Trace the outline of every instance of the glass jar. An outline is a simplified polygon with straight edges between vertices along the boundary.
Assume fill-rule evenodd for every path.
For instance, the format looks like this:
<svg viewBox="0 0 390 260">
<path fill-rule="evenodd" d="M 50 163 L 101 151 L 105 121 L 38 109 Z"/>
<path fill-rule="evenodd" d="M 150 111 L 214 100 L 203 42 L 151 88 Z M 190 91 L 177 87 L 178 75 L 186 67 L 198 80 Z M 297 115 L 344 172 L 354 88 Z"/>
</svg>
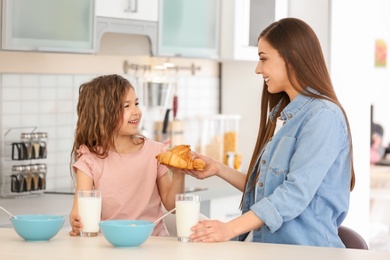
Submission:
<svg viewBox="0 0 390 260">
<path fill-rule="evenodd" d="M 23 173 L 25 169 L 24 166 L 20 165 L 13 165 L 12 168 L 12 174 L 10 175 L 11 179 L 11 192 L 23 192 L 24 184 L 24 177 Z"/>
<path fill-rule="evenodd" d="M 40 132 L 36 134 L 38 134 L 39 146 L 39 158 L 46 158 L 47 156 L 47 143 L 48 133 L 44 132 Z"/>
<path fill-rule="evenodd" d="M 37 164 L 33 164 L 29 166 L 31 167 L 30 168 L 32 177 L 31 190 L 38 190 L 39 188 L 39 175 L 38 166 Z"/>
<path fill-rule="evenodd" d="M 37 164 L 39 179 L 39 189 L 43 190 L 46 189 L 46 176 L 47 168 L 46 164 Z"/>
<path fill-rule="evenodd" d="M 32 137 L 31 133 L 21 133 L 21 140 L 23 145 L 24 143 L 23 151 L 25 152 L 22 152 L 21 159 L 26 160 L 32 159 L 33 154 L 32 147 Z"/>
<path fill-rule="evenodd" d="M 29 165 L 25 165 L 24 168 L 23 174 L 24 180 L 23 191 L 31 191 L 32 187 L 32 177 L 31 166 Z"/>
</svg>

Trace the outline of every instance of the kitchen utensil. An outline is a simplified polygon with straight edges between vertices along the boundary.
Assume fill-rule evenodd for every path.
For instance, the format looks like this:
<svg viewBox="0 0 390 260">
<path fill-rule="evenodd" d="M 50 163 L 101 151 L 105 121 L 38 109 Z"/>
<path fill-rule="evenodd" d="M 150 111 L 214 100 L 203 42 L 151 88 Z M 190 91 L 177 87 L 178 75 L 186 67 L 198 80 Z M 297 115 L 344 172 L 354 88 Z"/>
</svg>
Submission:
<svg viewBox="0 0 390 260">
<path fill-rule="evenodd" d="M 169 123 L 169 117 L 170 109 L 167 109 L 165 113 L 163 124 L 162 133 L 162 138 L 164 142 L 168 137 L 167 134 L 167 131 Z"/>
<path fill-rule="evenodd" d="M 14 218 L 14 215 L 9 212 L 9 211 L 4 208 L 5 207 L 0 206 L 0 210 L 1 209 L 5 212 L 12 218 Z"/>
<path fill-rule="evenodd" d="M 116 247 L 137 247 L 144 243 L 150 236 L 155 226 L 153 222 L 144 220 L 107 220 L 99 222 L 99 226 L 101 231 L 106 240 L 111 244 Z"/>
<path fill-rule="evenodd" d="M 178 105 L 178 96 L 176 95 L 174 95 L 173 100 L 173 119 L 176 120 Z"/>
<path fill-rule="evenodd" d="M 147 83 L 147 87 L 145 92 L 146 96 L 146 105 L 149 107 L 156 107 L 160 106 L 165 108 L 168 107 L 168 103 L 170 98 L 171 91 L 171 87 L 170 84 L 161 82 L 153 82 L 153 81 Z"/>
<path fill-rule="evenodd" d="M 45 241 L 49 240 L 55 236 L 63 226 L 65 220 L 65 216 L 53 215 L 42 215 L 35 214 L 31 215 L 16 215 L 10 219 L 16 233 L 21 237 L 27 241 Z"/>
<path fill-rule="evenodd" d="M 177 209 L 175 208 L 171 210 L 166 213 L 165 214 L 158 218 L 153 222 L 155 224 L 159 222 L 157 221 L 159 221 L 165 217 L 170 214 Z"/>
</svg>

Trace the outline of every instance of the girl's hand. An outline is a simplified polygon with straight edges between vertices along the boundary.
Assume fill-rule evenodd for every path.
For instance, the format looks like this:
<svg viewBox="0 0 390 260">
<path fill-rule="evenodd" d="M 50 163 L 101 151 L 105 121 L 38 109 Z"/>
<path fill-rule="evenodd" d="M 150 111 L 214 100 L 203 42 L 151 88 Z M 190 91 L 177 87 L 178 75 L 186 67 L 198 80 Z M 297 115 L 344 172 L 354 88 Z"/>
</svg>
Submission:
<svg viewBox="0 0 390 260">
<path fill-rule="evenodd" d="M 201 220 L 198 225 L 193 226 L 191 230 L 195 232 L 190 237 L 193 242 L 218 242 L 227 241 L 233 238 L 235 236 L 234 235 L 230 230 L 227 223 L 224 223 L 220 221 L 216 220 Z"/>
<path fill-rule="evenodd" d="M 81 231 L 82 225 L 81 220 L 80 222 L 80 218 L 78 214 L 79 213 L 72 212 L 70 215 L 70 222 L 72 229 L 69 233 L 70 236 L 79 236 Z"/>
</svg>

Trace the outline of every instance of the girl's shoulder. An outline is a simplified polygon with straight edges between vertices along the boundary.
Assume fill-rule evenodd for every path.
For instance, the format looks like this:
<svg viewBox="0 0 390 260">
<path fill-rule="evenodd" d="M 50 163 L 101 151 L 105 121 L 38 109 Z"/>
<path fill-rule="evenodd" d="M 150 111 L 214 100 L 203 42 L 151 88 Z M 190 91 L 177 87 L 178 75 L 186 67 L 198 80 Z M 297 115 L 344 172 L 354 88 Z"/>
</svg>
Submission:
<svg viewBox="0 0 390 260">
<path fill-rule="evenodd" d="M 77 151 L 77 158 L 79 158 L 84 155 L 90 155 L 92 154 L 89 149 L 86 145 L 82 144 L 77 150 L 76 153 Z"/>
<path fill-rule="evenodd" d="M 99 158 L 99 156 L 95 153 L 90 151 L 90 149 L 84 144 L 83 144 L 76 150 L 77 154 L 77 158 L 78 160 L 81 156 L 93 158 Z M 102 150 L 102 148 L 101 147 L 97 147 L 97 151 L 101 152 Z"/>
<path fill-rule="evenodd" d="M 163 151 L 165 151 L 169 149 L 170 144 L 170 140 L 168 139 L 163 142 L 156 141 L 152 139 L 146 138 L 145 137 L 144 149 L 150 150 L 154 150 L 158 152 L 159 153 Z"/>
</svg>

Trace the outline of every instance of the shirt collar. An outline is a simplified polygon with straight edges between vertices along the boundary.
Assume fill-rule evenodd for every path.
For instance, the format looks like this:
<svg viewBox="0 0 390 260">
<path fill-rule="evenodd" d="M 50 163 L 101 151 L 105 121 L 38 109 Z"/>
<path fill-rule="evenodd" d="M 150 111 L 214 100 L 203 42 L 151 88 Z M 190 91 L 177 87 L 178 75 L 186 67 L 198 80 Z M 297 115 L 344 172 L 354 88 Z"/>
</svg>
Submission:
<svg viewBox="0 0 390 260">
<path fill-rule="evenodd" d="M 311 102 L 314 98 L 303 95 L 300 92 L 283 110 L 280 115 L 282 120 L 286 122 L 291 119 L 307 104 Z M 307 92 L 316 94 L 320 95 L 321 94 L 317 91 L 309 87 L 305 89 Z M 278 105 L 281 103 L 280 101 Z"/>
</svg>

